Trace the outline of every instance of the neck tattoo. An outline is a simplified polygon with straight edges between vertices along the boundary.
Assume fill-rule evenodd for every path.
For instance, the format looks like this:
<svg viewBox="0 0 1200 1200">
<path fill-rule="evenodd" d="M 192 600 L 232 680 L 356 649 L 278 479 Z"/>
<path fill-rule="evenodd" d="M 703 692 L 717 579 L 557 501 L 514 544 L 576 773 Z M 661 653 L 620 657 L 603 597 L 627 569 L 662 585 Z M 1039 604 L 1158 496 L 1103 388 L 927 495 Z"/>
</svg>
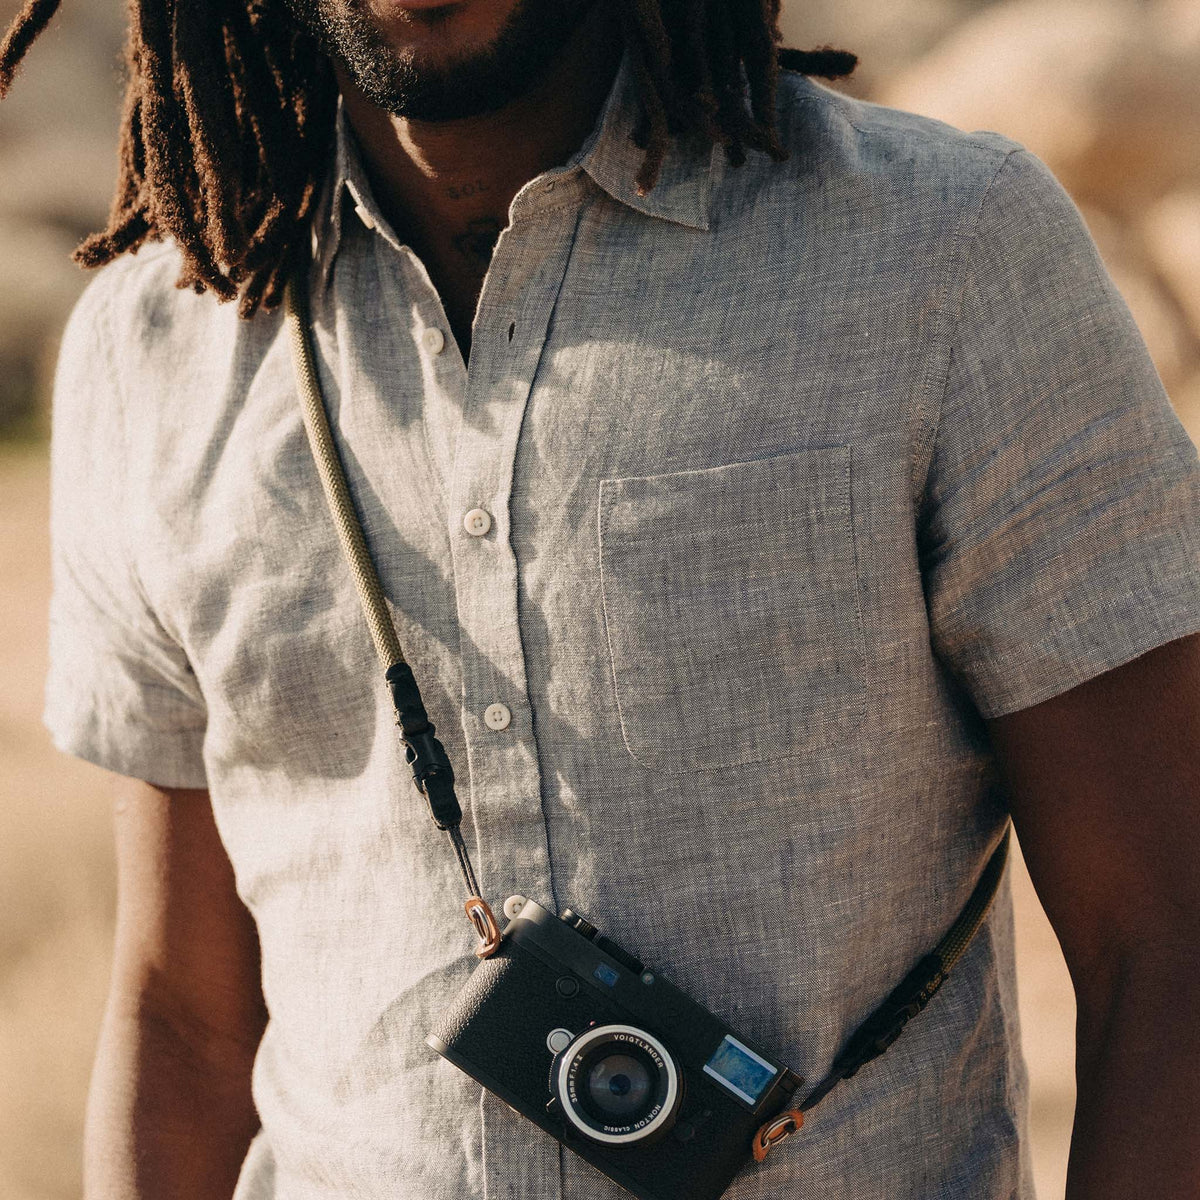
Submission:
<svg viewBox="0 0 1200 1200">
<path fill-rule="evenodd" d="M 456 249 L 470 265 L 484 272 L 490 262 L 494 248 L 501 232 L 501 223 L 495 217 L 482 217 L 471 220 L 468 224 L 466 230 L 454 236 L 452 243 Z"/>
</svg>

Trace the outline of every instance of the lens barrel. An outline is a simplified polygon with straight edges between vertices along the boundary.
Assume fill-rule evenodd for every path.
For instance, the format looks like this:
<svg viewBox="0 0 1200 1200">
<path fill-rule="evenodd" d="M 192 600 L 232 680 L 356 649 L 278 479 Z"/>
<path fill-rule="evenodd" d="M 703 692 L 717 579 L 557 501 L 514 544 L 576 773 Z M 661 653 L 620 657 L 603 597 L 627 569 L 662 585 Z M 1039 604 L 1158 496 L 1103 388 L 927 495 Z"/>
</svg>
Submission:
<svg viewBox="0 0 1200 1200">
<path fill-rule="evenodd" d="M 662 1042 L 644 1030 L 616 1024 L 595 1027 L 584 1032 L 563 1051 L 554 1079 L 563 1114 L 575 1130 L 591 1140 L 611 1145 L 641 1142 L 659 1135 L 672 1125 L 682 1097 L 680 1074 L 674 1059 Z"/>
</svg>

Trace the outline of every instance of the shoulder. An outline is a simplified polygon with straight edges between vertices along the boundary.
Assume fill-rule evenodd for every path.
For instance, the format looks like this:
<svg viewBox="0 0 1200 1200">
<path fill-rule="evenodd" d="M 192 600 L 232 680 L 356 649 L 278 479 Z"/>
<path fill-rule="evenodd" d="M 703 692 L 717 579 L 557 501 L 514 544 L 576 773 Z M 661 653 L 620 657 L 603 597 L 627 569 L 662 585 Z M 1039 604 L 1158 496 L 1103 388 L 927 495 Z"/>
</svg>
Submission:
<svg viewBox="0 0 1200 1200">
<path fill-rule="evenodd" d="M 1019 142 L 992 131 L 966 131 L 926 116 L 851 97 L 794 72 L 781 72 L 777 100 L 777 118 L 781 140 L 796 163 L 793 169 L 802 178 L 857 179 L 864 185 L 871 183 L 934 188 L 986 186 L 1009 155 L 1024 148 Z"/>
<path fill-rule="evenodd" d="M 772 240 L 790 250 L 779 257 L 786 263 L 827 264 L 880 299 L 884 291 L 926 296 L 916 303 L 951 306 L 970 276 L 998 265 L 1021 274 L 1035 292 L 1047 275 L 1071 279 L 1076 288 L 1096 293 L 1108 288 L 1097 249 L 1079 210 L 1048 166 L 1018 141 L 993 131 L 965 131 L 936 119 L 847 96 L 795 72 L 781 72 L 777 98 L 777 130 L 789 158 L 780 163 L 755 153 L 740 170 L 725 170 L 721 188 L 725 213 L 769 224 Z M 854 268 L 867 260 L 873 264 L 869 273 Z"/>
<path fill-rule="evenodd" d="M 781 72 L 777 100 L 778 134 L 790 157 L 784 164 L 765 163 L 761 170 L 772 173 L 773 186 L 820 194 L 830 203 L 868 213 L 883 233 L 889 225 L 902 227 L 908 237 L 935 239 L 946 234 L 972 235 L 979 225 L 1003 220 L 1006 212 L 1040 223 L 1064 220 L 1075 238 L 1081 227 L 1076 208 L 1048 167 L 1018 141 L 991 130 L 966 131 L 930 117 L 847 96 L 795 72 Z"/>
<path fill-rule="evenodd" d="M 139 426 L 155 426 L 162 420 L 177 421 L 182 410 L 199 416 L 198 410 L 231 394 L 225 384 L 233 371 L 253 370 L 280 330 L 279 312 L 260 313 L 249 321 L 239 318 L 235 302 L 219 302 L 214 295 L 177 287 L 182 265 L 180 252 L 172 241 L 148 244 L 98 269 L 78 300 L 65 329 L 59 355 L 55 386 L 55 407 L 89 410 L 87 420 L 111 419 L 116 408 L 135 415 Z"/>
<path fill-rule="evenodd" d="M 213 365 L 246 342 L 264 341 L 278 329 L 278 313 L 263 313 L 246 322 L 238 317 L 235 302 L 221 302 L 211 293 L 200 294 L 176 285 L 182 269 L 181 254 L 173 241 L 150 243 L 98 269 L 75 306 L 65 332 L 61 360 L 80 347 L 90 345 L 103 352 L 121 386 L 168 385 L 178 379 L 186 379 L 197 361 Z"/>
<path fill-rule="evenodd" d="M 220 303 L 214 296 L 176 287 L 182 258 L 174 243 L 152 243 L 97 270 L 79 299 L 68 322 L 60 348 L 53 395 L 52 456 L 61 471 L 73 473 L 121 469 L 142 501 L 154 499 L 170 488 L 186 489 L 200 476 L 215 439 L 221 438 L 247 402 L 248 392 L 283 327 L 279 312 L 260 313 L 250 320 L 239 318 L 235 303 Z"/>
<path fill-rule="evenodd" d="M 139 348 L 161 343 L 164 337 L 177 344 L 191 337 L 203 335 L 215 325 L 228 326 L 237 317 L 234 304 L 221 304 L 210 294 L 198 295 L 191 290 L 176 287 L 182 264 L 179 249 L 172 241 L 150 242 L 135 252 L 128 253 L 97 270 L 80 297 L 67 328 L 69 334 L 107 336 L 127 355 Z"/>
<path fill-rule="evenodd" d="M 150 340 L 141 318 L 153 296 L 163 305 L 178 273 L 178 254 L 167 244 L 150 244 L 135 254 L 127 254 L 93 272 L 69 315 L 60 343 L 54 384 L 54 451 L 61 458 L 69 441 L 77 442 L 85 454 L 87 442 L 98 441 L 103 430 L 111 436 L 118 431 L 124 412 L 124 396 L 131 381 L 129 366 L 137 354 L 137 342 Z"/>
</svg>

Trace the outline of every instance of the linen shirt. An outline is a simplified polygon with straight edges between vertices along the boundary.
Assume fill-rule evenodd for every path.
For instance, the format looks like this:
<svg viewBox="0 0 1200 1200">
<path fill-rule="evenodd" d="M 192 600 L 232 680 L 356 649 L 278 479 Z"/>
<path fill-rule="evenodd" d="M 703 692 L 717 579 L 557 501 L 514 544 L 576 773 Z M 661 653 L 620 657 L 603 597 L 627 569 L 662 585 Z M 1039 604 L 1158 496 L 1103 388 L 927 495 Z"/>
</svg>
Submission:
<svg viewBox="0 0 1200 1200">
<path fill-rule="evenodd" d="M 1016 143 L 842 96 L 794 73 L 782 75 L 777 114 L 786 163 L 675 141 L 655 189 L 636 195 L 636 82 L 626 59 L 591 135 L 567 162 L 534 178 L 515 195 L 479 298 L 468 371 L 423 264 L 378 209 L 344 120 L 309 281 L 321 375 L 353 492 L 405 651 L 458 775 L 468 843 L 492 904 L 515 892 L 578 911 L 725 1021 L 815 1082 L 849 1033 L 951 925 L 1003 827 L 1008 800 L 984 720 L 1039 702 L 1200 626 L 1200 466 L 1075 207 L 1043 164 Z M 262 1126 L 243 1169 L 236 1200 L 617 1200 L 622 1191 L 430 1050 L 422 1039 L 475 965 L 455 861 L 412 786 L 370 641 L 306 446 L 281 314 L 239 320 L 232 308 L 175 288 L 178 252 L 164 244 L 103 269 L 76 309 L 59 360 L 53 446 L 55 580 L 47 721 L 62 748 L 157 785 L 207 786 L 240 894 L 258 923 L 268 1023 L 252 1076 Z M 949 982 L 887 1055 L 835 1090 L 801 1132 L 730 1186 L 733 1200 L 1031 1197 L 1007 889 Z"/>
</svg>

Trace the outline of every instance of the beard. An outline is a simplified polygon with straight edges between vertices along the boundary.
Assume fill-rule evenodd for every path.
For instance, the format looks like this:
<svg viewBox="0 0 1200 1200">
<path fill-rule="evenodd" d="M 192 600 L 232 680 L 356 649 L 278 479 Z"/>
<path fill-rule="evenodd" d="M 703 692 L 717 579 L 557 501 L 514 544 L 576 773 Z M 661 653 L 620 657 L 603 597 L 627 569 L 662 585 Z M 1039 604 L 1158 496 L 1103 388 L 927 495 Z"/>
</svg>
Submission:
<svg viewBox="0 0 1200 1200">
<path fill-rule="evenodd" d="M 285 0 L 294 18 L 320 45 L 326 54 L 340 63 L 361 92 L 377 106 L 394 115 L 424 122 L 449 121 L 493 112 L 534 88 L 548 73 L 595 0 L 518 0 L 498 35 L 488 45 L 436 64 L 422 61 L 412 49 L 395 49 L 362 0 Z M 419 18 L 430 25 L 453 17 L 446 11 L 431 9 L 422 11 Z"/>
</svg>

